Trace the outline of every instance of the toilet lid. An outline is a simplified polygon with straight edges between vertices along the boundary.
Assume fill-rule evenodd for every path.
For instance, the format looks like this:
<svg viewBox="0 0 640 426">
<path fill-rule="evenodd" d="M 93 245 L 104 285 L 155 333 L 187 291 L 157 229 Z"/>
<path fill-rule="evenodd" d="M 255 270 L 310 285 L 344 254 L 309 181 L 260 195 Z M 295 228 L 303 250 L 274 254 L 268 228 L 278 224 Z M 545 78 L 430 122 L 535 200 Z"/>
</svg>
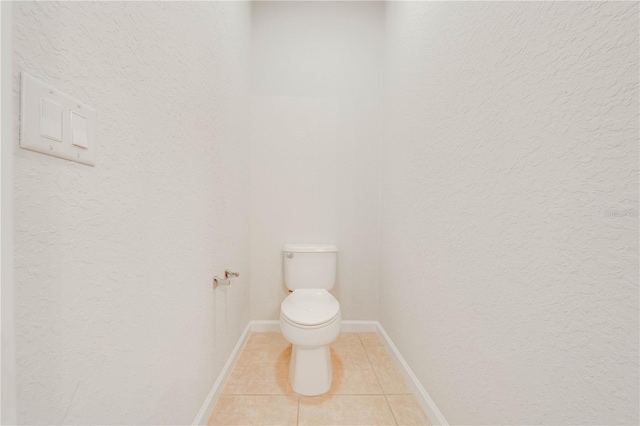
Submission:
<svg viewBox="0 0 640 426">
<path fill-rule="evenodd" d="M 282 302 L 281 311 L 286 318 L 295 323 L 303 325 L 316 325 L 326 323 L 333 319 L 338 313 L 340 309 L 339 302 L 327 291 L 323 289 L 297 289 Z"/>
</svg>

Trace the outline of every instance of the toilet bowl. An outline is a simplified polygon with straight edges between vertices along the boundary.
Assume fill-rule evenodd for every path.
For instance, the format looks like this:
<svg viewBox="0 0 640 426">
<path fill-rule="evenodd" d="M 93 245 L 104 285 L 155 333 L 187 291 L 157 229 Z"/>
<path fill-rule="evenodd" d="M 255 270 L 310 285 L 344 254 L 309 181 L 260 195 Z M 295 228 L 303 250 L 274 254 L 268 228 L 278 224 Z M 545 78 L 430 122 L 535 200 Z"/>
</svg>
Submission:
<svg viewBox="0 0 640 426">
<path fill-rule="evenodd" d="M 281 303 L 280 326 L 283 335 L 292 345 L 292 353 L 289 365 L 290 382 L 294 391 L 299 394 L 311 396 L 328 392 L 331 386 L 333 373 L 329 346 L 338 336 L 341 326 L 341 314 L 339 302 L 328 290 L 333 287 L 335 279 L 335 260 L 337 247 L 333 245 L 286 245 L 285 250 L 285 283 L 293 292 Z"/>
</svg>

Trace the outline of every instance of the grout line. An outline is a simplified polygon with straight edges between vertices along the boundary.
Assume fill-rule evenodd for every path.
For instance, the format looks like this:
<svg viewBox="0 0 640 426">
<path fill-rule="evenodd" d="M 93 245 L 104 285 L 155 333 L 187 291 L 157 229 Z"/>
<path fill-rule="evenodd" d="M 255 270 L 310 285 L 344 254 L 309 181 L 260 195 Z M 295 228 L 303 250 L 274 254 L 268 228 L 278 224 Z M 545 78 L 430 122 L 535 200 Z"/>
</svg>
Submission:
<svg viewBox="0 0 640 426">
<path fill-rule="evenodd" d="M 392 409 L 377 372 L 371 360 L 369 352 L 359 332 L 357 332 L 358 337 L 358 341 L 365 353 L 369 365 L 373 371 L 380 388 L 381 393 L 368 393 L 364 394 L 360 393 L 355 394 L 333 393 L 328 393 L 321 395 L 330 397 L 335 396 L 339 397 L 348 396 L 354 397 L 358 396 L 360 397 L 367 396 L 372 397 L 383 396 L 394 421 L 395 425 L 398 425 L 398 421 Z M 300 395 L 295 393 L 291 394 L 279 393 L 231 393 L 229 394 L 223 394 L 220 396 L 248 397 L 252 396 L 273 397 L 283 396 L 286 397 L 296 397 L 297 402 L 296 403 L 296 425 L 300 426 L 300 407 L 301 399 Z M 251 337 L 254 337 L 257 332 L 251 332 L 239 356 L 244 352 L 246 348 L 251 342 Z M 272 346 L 272 343 L 279 345 L 280 343 L 276 342 L 266 342 L 260 345 Z M 376 337 L 381 345 L 380 337 L 376 335 Z M 231 372 L 232 373 L 238 365 L 235 365 Z M 384 350 L 386 350 L 383 345 Z"/>
<path fill-rule="evenodd" d="M 366 345 L 362 342 L 362 338 L 359 336 L 361 341 L 363 345 L 365 348 L 365 353 L 366 353 L 370 363 L 378 381 L 383 392 L 383 395 L 390 413 L 391 413 L 392 417 L 393 418 L 396 425 L 399 425 L 398 419 L 397 419 L 389 401 L 386 393 L 378 377 L 378 373 L 377 373 L 375 368 L 371 362 L 369 358 L 369 353 L 368 353 Z M 380 342 L 380 338 L 376 333 L 376 339 L 377 337 L 379 343 L 384 344 L 381 340 Z M 386 353 L 387 351 L 388 353 L 387 349 L 383 347 Z"/>
<path fill-rule="evenodd" d="M 379 348 L 392 358 L 394 362 L 402 362 L 402 359 L 393 358 L 394 353 L 396 357 L 401 356 L 391 350 L 395 350 L 393 346 L 389 347 L 390 339 L 386 337 L 387 341 L 384 340 L 384 330 L 381 329 L 383 334 L 376 332 L 376 342 L 369 342 L 369 345 L 365 344 L 365 340 L 362 335 L 369 331 L 357 332 L 347 332 L 339 334 L 357 334 L 359 343 L 364 350 L 367 361 L 373 370 L 380 389 L 379 393 L 328 393 L 321 395 L 329 398 L 336 397 L 371 397 L 384 396 L 395 423 L 397 425 L 398 421 L 393 410 L 388 397 L 394 395 L 413 396 L 416 400 L 429 420 L 431 420 L 416 393 L 409 391 L 409 393 L 403 393 L 393 392 L 387 394 L 383 388 L 379 374 L 371 361 Z M 297 419 L 295 424 L 300 425 L 301 395 L 294 393 L 226 393 L 222 392 L 219 397 L 278 397 L 282 396 L 287 398 L 296 397 Z M 244 342 L 241 350 L 237 355 L 237 362 L 252 344 L 255 344 L 255 336 L 264 333 L 251 331 Z M 257 345 L 271 348 L 279 347 L 282 343 L 270 340 Z M 236 361 L 223 384 L 225 388 L 234 372 L 238 366 Z M 355 342 L 350 337 L 351 344 L 346 348 L 355 349 Z M 210 418 L 214 415 L 215 407 L 213 408 Z M 409 369 L 405 365 L 404 369 Z M 377 347 L 379 342 L 380 348 Z"/>
<path fill-rule="evenodd" d="M 448 426 L 448 423 L 438 408 L 435 403 L 419 380 L 415 375 L 410 367 L 380 323 L 378 323 L 378 328 L 377 332 L 378 336 L 383 342 L 386 349 L 390 354 L 393 360 L 399 365 L 400 373 L 404 378 L 413 394 L 423 411 L 426 415 L 429 422 L 434 425 Z"/>
<path fill-rule="evenodd" d="M 399 424 L 397 419 L 396 418 L 392 408 L 389 402 L 386 394 L 385 393 L 384 397 L 390 412 L 391 412 L 393 418 L 396 425 L 398 425 Z"/>
<path fill-rule="evenodd" d="M 404 384 L 407 392 L 403 393 L 395 392 L 387 392 L 383 387 L 383 393 L 386 395 L 413 395 L 415 398 L 415 394 L 410 390 L 410 386 L 406 378 L 402 374 L 400 370 L 400 366 L 398 364 L 393 358 L 392 353 L 389 352 L 389 350 L 378 334 L 376 332 L 376 344 L 370 346 L 373 353 L 377 351 L 381 351 L 383 356 L 387 358 L 382 361 L 383 365 L 378 366 L 381 370 L 381 372 L 385 370 L 384 364 L 390 364 Z M 371 362 L 374 372 L 378 375 L 377 367 Z M 364 345 L 368 355 L 369 353 L 366 345 Z"/>
<path fill-rule="evenodd" d="M 362 340 L 362 339 L 359 332 L 358 334 L 358 338 L 363 348 L 368 361 L 370 366 L 373 371 L 377 381 L 379 385 L 383 395 L 385 394 L 385 391 L 379 378 L 375 368 L 372 363 L 368 353 L 367 349 Z M 386 401 L 386 396 L 385 399 Z"/>
</svg>

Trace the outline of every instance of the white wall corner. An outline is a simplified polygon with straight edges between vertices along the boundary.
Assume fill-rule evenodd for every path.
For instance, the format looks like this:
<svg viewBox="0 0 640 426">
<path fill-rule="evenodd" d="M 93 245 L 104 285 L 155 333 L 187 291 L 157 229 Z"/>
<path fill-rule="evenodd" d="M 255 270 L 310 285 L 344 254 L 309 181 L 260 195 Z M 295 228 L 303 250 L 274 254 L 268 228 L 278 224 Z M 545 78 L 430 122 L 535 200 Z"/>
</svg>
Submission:
<svg viewBox="0 0 640 426">
<path fill-rule="evenodd" d="M 13 13 L 12 2 L 2 2 L 0 6 L 0 39 L 2 58 L 0 63 L 1 75 L 1 104 L 0 108 L 1 124 L 0 128 L 1 136 L 0 158 L 1 214 L 0 226 L 1 232 L 0 256 L 1 272 L 0 311 L 1 321 L 1 352 L 0 421 L 2 425 L 17 424 L 17 411 L 16 404 L 17 396 L 15 362 L 14 288 L 13 251 L 13 149 L 14 145 L 13 122 L 12 75 L 13 31 Z"/>
</svg>

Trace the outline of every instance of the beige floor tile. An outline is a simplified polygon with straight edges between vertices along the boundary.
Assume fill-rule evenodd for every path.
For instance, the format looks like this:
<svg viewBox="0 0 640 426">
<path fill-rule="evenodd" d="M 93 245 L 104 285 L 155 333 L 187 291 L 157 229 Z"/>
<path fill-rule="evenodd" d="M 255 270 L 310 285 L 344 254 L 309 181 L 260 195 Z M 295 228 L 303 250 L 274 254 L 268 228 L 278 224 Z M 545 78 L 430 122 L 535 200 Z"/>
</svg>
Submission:
<svg viewBox="0 0 640 426">
<path fill-rule="evenodd" d="M 372 346 L 384 346 L 384 344 L 376 332 L 367 332 L 363 333 L 358 333 L 359 336 L 365 348 Z"/>
<path fill-rule="evenodd" d="M 332 385 L 329 393 L 334 394 L 383 394 L 382 389 L 360 340 L 356 333 L 342 333 L 331 346 L 331 351 L 333 371 Z"/>
<path fill-rule="evenodd" d="M 389 354 L 384 352 L 372 353 L 368 353 L 369 359 L 376 375 L 385 394 L 410 394 L 411 392 L 397 366 Z"/>
<path fill-rule="evenodd" d="M 429 420 L 413 395 L 386 395 L 387 399 L 398 425 L 406 426 L 413 425 L 419 425 L 426 426 L 430 425 Z"/>
<path fill-rule="evenodd" d="M 283 345 L 277 343 L 273 344 L 247 344 L 243 350 L 228 380 L 223 392 L 225 394 L 245 395 L 249 394 L 258 395 L 289 395 L 294 394 L 289 381 L 288 365 L 291 355 L 291 344 Z"/>
<path fill-rule="evenodd" d="M 411 392 L 406 383 L 406 382 L 394 360 L 389 353 L 385 345 L 379 338 L 376 333 L 360 333 L 360 337 L 364 346 L 369 360 L 385 394 L 410 394 Z"/>
<path fill-rule="evenodd" d="M 296 425 L 298 414 L 298 398 L 295 396 L 264 396 L 246 395 L 242 396 L 232 395 L 221 395 L 214 410 L 208 422 L 208 425 L 223 425 L 227 426 L 238 425 Z"/>
<path fill-rule="evenodd" d="M 341 333 L 331 345 L 332 347 L 341 349 L 342 350 L 350 350 L 348 349 L 358 350 L 362 347 L 362 343 L 358 333 Z"/>
<path fill-rule="evenodd" d="M 315 397 L 300 397 L 299 408 L 299 425 L 365 425 L 369 426 L 376 425 L 395 425 L 395 420 L 384 396 L 380 395 L 324 395 Z"/>
</svg>

